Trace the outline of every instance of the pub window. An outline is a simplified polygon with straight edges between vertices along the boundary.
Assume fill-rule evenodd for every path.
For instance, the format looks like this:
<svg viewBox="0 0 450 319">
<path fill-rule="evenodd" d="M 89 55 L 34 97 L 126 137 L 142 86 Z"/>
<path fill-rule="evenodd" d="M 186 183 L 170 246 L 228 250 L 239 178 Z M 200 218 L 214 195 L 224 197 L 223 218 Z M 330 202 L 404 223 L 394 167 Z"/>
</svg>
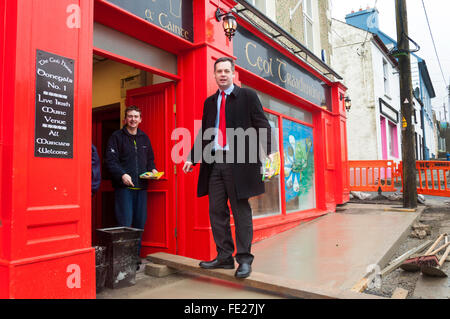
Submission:
<svg viewBox="0 0 450 319">
<path fill-rule="evenodd" d="M 282 101 L 260 91 L 251 88 L 255 90 L 262 104 L 265 107 L 271 110 L 296 119 L 309 124 L 313 124 L 312 113 L 308 112 L 297 107 L 286 103 Z M 242 84 L 242 87 L 249 87 L 248 85 Z"/>
<path fill-rule="evenodd" d="M 284 201 L 286 208 L 286 213 L 293 213 L 304 210 L 315 208 L 316 204 L 315 183 L 314 148 L 313 122 L 312 113 L 306 111 L 277 99 L 269 95 L 256 90 L 259 98 L 264 107 L 280 115 L 275 115 L 270 112 L 266 112 L 267 119 L 271 125 L 273 134 L 272 145 L 276 145 L 276 150 L 283 152 L 284 162 L 281 163 L 281 169 L 284 173 L 284 197 L 280 191 L 281 183 L 278 175 L 274 177 L 270 180 L 266 182 L 266 192 L 262 195 L 252 198 L 250 202 L 255 217 L 267 216 L 281 213 L 280 202 Z M 281 131 L 278 125 L 279 116 L 283 124 L 283 128 Z M 281 134 L 282 146 L 278 145 L 279 134 Z M 244 83 L 241 87 L 248 87 Z M 288 117 L 292 119 L 284 118 Z"/>
<path fill-rule="evenodd" d="M 255 197 L 252 197 L 249 201 L 254 217 L 259 217 L 271 215 L 281 214 L 281 208 L 280 175 L 277 175 L 265 181 L 265 193 Z M 271 126 L 272 130 L 272 147 L 274 151 L 279 151 L 278 138 L 279 131 L 278 122 L 278 116 L 265 112 L 265 114 Z"/>
<path fill-rule="evenodd" d="M 304 31 L 304 39 L 306 47 L 312 51 L 314 49 L 313 46 L 313 27 L 312 0 L 304 0 L 303 3 L 303 9 Z"/>
<path fill-rule="evenodd" d="M 384 58 L 383 61 L 383 74 L 384 88 L 384 92 L 386 96 L 388 96 L 390 95 L 389 78 L 389 70 L 387 61 Z"/>
</svg>

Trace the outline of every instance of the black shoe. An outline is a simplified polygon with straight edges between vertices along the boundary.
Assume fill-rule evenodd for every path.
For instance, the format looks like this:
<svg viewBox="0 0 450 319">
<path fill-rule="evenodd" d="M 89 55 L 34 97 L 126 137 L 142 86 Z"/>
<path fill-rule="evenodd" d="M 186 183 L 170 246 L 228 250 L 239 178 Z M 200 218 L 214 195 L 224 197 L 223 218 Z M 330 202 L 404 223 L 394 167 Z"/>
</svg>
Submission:
<svg viewBox="0 0 450 319">
<path fill-rule="evenodd" d="M 199 263 L 199 265 L 201 268 L 208 269 L 215 269 L 219 268 L 228 269 L 234 269 L 234 260 L 235 259 L 231 258 L 226 260 L 221 260 L 215 259 L 211 261 L 203 261 Z"/>
<path fill-rule="evenodd" d="M 246 263 L 241 263 L 243 264 L 240 264 L 235 274 L 235 277 L 238 278 L 247 278 L 251 273 L 252 269 L 250 264 Z"/>
</svg>

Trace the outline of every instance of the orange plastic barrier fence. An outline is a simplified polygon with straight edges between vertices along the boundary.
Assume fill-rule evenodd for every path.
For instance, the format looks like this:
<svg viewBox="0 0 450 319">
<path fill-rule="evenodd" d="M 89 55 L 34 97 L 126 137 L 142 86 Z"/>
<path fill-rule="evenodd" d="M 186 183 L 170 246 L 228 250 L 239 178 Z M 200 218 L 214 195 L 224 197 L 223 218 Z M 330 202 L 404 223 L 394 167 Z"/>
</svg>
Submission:
<svg viewBox="0 0 450 319">
<path fill-rule="evenodd" d="M 421 194 L 437 196 L 443 196 L 450 197 L 450 188 L 448 188 L 448 182 L 450 179 L 448 175 L 450 170 L 450 162 L 444 161 L 416 161 L 417 177 L 418 175 L 417 186 L 417 192 Z"/>
<path fill-rule="evenodd" d="M 381 187 L 381 191 L 385 191 L 392 192 L 396 191 L 394 180 L 397 178 L 397 166 L 395 162 L 391 160 L 362 160 L 360 161 L 349 161 L 350 191 L 378 191 L 379 187 Z"/>
<path fill-rule="evenodd" d="M 401 192 L 403 189 L 403 178 L 402 161 L 398 164 L 391 160 L 378 160 L 374 161 L 349 161 L 350 173 L 350 191 L 377 191 L 380 186 L 382 191 L 396 191 L 395 184 L 401 184 Z M 417 193 L 426 195 L 450 197 L 450 188 L 448 184 L 450 181 L 450 161 L 416 161 L 417 187 Z"/>
</svg>

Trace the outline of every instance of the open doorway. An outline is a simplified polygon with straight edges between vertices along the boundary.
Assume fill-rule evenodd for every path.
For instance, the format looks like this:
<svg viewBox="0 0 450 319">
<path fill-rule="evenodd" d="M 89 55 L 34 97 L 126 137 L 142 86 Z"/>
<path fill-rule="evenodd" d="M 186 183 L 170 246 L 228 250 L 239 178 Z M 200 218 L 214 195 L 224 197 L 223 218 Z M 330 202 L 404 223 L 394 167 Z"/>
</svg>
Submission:
<svg viewBox="0 0 450 319">
<path fill-rule="evenodd" d="M 122 128 L 125 108 L 130 105 L 137 105 L 142 111 L 142 122 L 138 127 L 149 136 L 155 156 L 155 163 L 157 170 L 165 173 L 161 180 L 151 181 L 148 188 L 147 223 L 143 233 L 141 255 L 144 256 L 153 252 L 161 251 L 176 253 L 175 221 L 175 178 L 173 165 L 170 159 L 171 139 L 171 133 L 175 126 L 175 115 L 174 111 L 175 95 L 175 83 L 171 80 L 127 64 L 116 61 L 103 56 L 94 54 L 93 59 L 92 112 L 92 143 L 97 147 L 101 163 L 102 180 L 99 191 L 92 197 L 92 244 L 96 244 L 96 229 L 118 226 L 114 212 L 114 190 L 112 186 L 111 176 L 105 164 L 105 158 L 107 143 L 113 132 Z"/>
</svg>

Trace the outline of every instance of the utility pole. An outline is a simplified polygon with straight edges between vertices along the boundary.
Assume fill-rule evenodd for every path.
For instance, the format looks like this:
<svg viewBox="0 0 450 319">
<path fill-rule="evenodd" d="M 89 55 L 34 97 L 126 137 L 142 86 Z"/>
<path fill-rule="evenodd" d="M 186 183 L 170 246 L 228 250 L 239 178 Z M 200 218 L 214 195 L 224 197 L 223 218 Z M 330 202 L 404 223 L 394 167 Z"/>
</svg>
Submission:
<svg viewBox="0 0 450 319">
<path fill-rule="evenodd" d="M 448 87 L 447 86 L 448 92 L 448 106 L 446 107 L 450 107 L 450 83 Z M 446 111 L 445 115 L 446 114 L 445 122 L 449 122 L 447 119 L 447 108 L 445 109 Z"/>
<path fill-rule="evenodd" d="M 413 101 L 409 43 L 408 32 L 408 25 L 406 4 L 406 0 L 396 0 L 396 17 L 397 33 L 398 53 L 395 55 L 398 57 L 400 74 L 400 94 L 401 112 L 403 117 L 402 138 L 402 151 L 403 173 L 403 207 L 408 208 L 417 208 L 417 202 L 416 170 L 415 149 L 414 124 L 412 123 Z"/>
</svg>

